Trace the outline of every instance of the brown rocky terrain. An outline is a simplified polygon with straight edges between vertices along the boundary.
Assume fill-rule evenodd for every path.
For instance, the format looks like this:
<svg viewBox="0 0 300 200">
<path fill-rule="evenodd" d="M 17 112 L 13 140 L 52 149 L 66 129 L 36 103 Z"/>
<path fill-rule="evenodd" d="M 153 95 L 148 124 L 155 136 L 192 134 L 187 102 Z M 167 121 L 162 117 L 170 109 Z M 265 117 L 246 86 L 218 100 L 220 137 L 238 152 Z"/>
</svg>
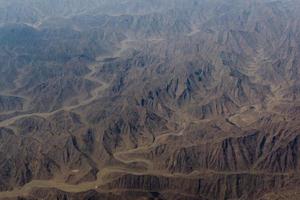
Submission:
<svg viewBox="0 0 300 200">
<path fill-rule="evenodd" d="M 299 199 L 300 177 L 300 59 L 300 5 L 299 1 L 213 0 L 159 0 L 144 1 L 128 0 L 117 1 L 95 0 L 63 0 L 36 2 L 32 0 L 0 1 L 0 192 L 0 199 L 22 199 L 26 200 L 45 199 L 72 200 L 87 199 L 130 200 L 134 199 L 177 200 L 242 200 Z"/>
</svg>

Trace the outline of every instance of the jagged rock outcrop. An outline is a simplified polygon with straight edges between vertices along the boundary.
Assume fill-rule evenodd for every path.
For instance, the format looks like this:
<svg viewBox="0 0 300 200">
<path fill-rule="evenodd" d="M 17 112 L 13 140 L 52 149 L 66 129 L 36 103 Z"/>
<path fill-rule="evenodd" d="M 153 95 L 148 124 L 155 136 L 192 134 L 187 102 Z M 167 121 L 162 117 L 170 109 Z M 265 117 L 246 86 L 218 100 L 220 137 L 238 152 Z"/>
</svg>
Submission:
<svg viewBox="0 0 300 200">
<path fill-rule="evenodd" d="M 24 106 L 24 102 L 25 103 L 23 98 L 11 96 L 0 96 L 0 112 L 14 111 L 18 110 L 22 110 Z"/>
</svg>

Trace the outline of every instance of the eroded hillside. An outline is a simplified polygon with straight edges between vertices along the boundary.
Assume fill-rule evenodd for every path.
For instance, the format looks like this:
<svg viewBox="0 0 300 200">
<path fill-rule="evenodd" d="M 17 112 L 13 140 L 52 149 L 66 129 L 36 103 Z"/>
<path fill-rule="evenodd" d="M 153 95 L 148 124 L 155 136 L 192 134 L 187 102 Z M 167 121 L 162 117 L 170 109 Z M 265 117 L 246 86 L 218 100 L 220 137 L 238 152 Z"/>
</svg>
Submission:
<svg viewBox="0 0 300 200">
<path fill-rule="evenodd" d="M 54 2 L 46 1 L 38 3 L 32 0 L 20 1 L 1 2 L 0 30 L 0 199 L 99 199 L 125 199 L 205 200 L 216 199 L 296 199 L 300 197 L 296 190 L 300 187 L 300 132 L 300 70 L 300 4 L 296 1 L 257 1 L 253 0 L 237 1 L 155 0 L 147 1 L 70 1 L 62 0 Z"/>
</svg>

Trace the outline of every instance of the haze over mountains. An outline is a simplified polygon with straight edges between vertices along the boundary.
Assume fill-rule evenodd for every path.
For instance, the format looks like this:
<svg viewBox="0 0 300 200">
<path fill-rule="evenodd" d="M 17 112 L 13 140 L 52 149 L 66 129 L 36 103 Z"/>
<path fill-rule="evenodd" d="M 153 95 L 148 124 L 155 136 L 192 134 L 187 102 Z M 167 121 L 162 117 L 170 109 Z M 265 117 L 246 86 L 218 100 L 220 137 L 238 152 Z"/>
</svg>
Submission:
<svg viewBox="0 0 300 200">
<path fill-rule="evenodd" d="M 216 0 L 59 0 L 0 0 L 0 199 L 23 199 L 27 200 L 44 199 L 72 200 L 87 199 L 130 200 L 134 199 L 177 200 L 195 200 L 228 199 L 248 200 L 299 199 L 300 175 L 300 74 L 300 1 Z"/>
</svg>

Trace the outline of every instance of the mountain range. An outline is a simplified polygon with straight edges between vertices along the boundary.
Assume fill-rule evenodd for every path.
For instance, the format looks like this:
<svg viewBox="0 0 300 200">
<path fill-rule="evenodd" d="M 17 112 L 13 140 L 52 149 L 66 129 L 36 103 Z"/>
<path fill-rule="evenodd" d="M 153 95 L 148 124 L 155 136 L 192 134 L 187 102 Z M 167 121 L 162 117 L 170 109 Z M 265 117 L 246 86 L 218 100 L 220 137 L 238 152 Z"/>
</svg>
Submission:
<svg viewBox="0 0 300 200">
<path fill-rule="evenodd" d="M 247 200 L 300 199 L 300 12 L 300 3 L 296 0 L 134 0 L 0 0 L 0 199 L 11 200 L 21 199 L 26 200 L 52 199 L 63 200 L 92 200 L 96 199 L 119 200 Z"/>
</svg>

